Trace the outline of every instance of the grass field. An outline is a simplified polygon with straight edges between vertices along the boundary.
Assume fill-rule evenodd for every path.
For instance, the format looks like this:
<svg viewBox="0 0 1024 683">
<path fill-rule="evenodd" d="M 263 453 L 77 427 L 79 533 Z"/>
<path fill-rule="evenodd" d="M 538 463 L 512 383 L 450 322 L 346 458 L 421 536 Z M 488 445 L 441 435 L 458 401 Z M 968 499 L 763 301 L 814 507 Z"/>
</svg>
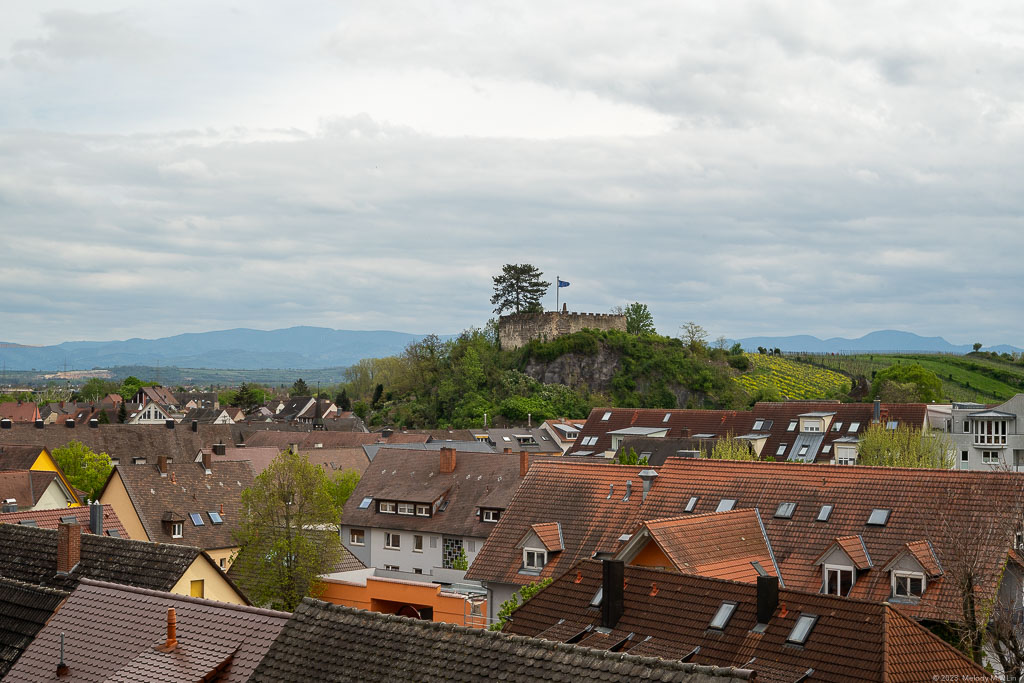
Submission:
<svg viewBox="0 0 1024 683">
<path fill-rule="evenodd" d="M 783 357 L 757 354 L 748 354 L 751 364 L 751 371 L 734 378 L 748 394 L 775 389 L 781 399 L 800 400 L 835 397 L 849 392 L 851 385 L 850 379 L 838 372 Z"/>
</svg>

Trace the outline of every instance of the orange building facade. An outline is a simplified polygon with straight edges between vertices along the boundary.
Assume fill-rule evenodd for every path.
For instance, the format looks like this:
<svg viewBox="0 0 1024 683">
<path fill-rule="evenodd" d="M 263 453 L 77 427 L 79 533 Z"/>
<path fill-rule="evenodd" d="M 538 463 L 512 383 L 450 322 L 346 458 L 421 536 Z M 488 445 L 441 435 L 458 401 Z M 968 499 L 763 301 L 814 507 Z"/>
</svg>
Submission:
<svg viewBox="0 0 1024 683">
<path fill-rule="evenodd" d="M 321 577 L 323 592 L 317 597 L 330 603 L 382 613 L 398 615 L 477 628 L 487 628 L 487 601 L 483 595 L 469 595 L 450 591 L 441 585 L 366 575 L 365 579 L 353 577 L 352 581 L 333 578 Z"/>
</svg>

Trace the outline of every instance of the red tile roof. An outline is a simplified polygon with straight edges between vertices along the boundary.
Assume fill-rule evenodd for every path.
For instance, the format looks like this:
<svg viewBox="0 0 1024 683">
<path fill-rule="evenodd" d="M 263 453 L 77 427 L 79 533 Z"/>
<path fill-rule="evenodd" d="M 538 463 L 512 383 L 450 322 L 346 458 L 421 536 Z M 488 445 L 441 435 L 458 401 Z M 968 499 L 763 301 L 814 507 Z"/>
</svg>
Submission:
<svg viewBox="0 0 1024 683">
<path fill-rule="evenodd" d="M 690 437 L 700 434 L 714 434 L 720 436 L 730 433 L 737 436 L 750 432 L 754 417 L 749 411 L 722 410 L 687 410 L 595 408 L 591 412 L 578 436 L 566 453 L 570 455 L 580 451 L 602 452 L 611 450 L 612 440 L 608 432 L 633 427 L 668 428 L 667 437 Z M 590 437 L 597 437 L 596 444 L 584 444 Z M 602 419 L 606 413 L 610 413 L 608 420 Z"/>
<path fill-rule="evenodd" d="M 841 549 L 853 563 L 854 567 L 858 570 L 863 571 L 869 569 L 873 566 L 871 558 L 868 555 L 863 540 L 860 535 L 851 535 L 849 536 L 837 537 L 834 541 L 815 561 L 815 565 L 821 564 L 822 560 L 832 549 L 837 547 Z"/>
<path fill-rule="evenodd" d="M 74 516 L 82 529 L 83 533 L 91 533 L 90 520 L 90 511 L 88 505 L 74 508 L 62 508 L 50 510 L 23 511 L 8 513 L 0 513 L 0 524 L 18 524 L 22 521 L 35 521 L 38 528 L 57 529 L 63 517 Z M 105 504 L 103 508 L 103 527 L 105 535 L 114 535 L 109 533 L 110 529 L 116 531 L 120 538 L 130 538 L 111 505 Z"/>
<path fill-rule="evenodd" d="M 0 404 L 0 418 L 5 418 L 9 419 L 13 422 L 24 423 L 31 423 L 40 417 L 39 411 L 36 403 L 30 402 L 4 402 Z"/>
<path fill-rule="evenodd" d="M 558 522 L 543 523 L 534 524 L 530 527 L 545 547 L 550 552 L 555 552 L 563 550 L 563 545 L 560 526 Z"/>
<path fill-rule="evenodd" d="M 578 643 L 605 649 L 625 641 L 618 652 L 678 659 L 693 655 L 685 661 L 701 664 L 730 665 L 755 670 L 758 681 L 793 681 L 813 668 L 812 681 L 888 681 L 906 683 L 933 680 L 933 675 L 982 676 L 986 673 L 953 648 L 887 604 L 784 589 L 779 589 L 779 602 L 762 632 L 755 631 L 757 586 L 649 568 L 626 566 L 623 613 L 609 635 L 594 636 L 594 630 Z M 601 610 L 589 607 L 602 583 L 601 561 L 586 559 L 515 611 L 504 630 L 509 633 L 565 641 L 580 633 L 583 628 L 601 626 Z M 786 644 L 798 620 L 803 613 L 818 616 L 803 645 Z M 736 602 L 735 612 L 721 630 L 710 629 L 711 620 L 724 602 Z"/>
<path fill-rule="evenodd" d="M 777 575 L 770 546 L 764 534 L 758 512 L 752 508 L 692 516 L 681 516 L 644 522 L 637 533 L 647 532 L 678 572 L 754 583 L 759 574 L 752 563 L 756 562 L 770 575 Z"/>
<path fill-rule="evenodd" d="M 225 683 L 247 681 L 265 655 L 290 616 L 286 613 L 224 603 L 86 579 L 82 579 L 65 603 L 27 648 L 8 675 L 10 679 L 29 683 L 53 680 L 60 653 L 61 634 L 64 634 L 64 660 L 69 669 L 66 681 L 198 681 L 218 670 L 217 680 Z M 178 647 L 171 652 L 160 652 L 154 648 L 166 642 L 168 608 L 175 608 Z"/>
</svg>

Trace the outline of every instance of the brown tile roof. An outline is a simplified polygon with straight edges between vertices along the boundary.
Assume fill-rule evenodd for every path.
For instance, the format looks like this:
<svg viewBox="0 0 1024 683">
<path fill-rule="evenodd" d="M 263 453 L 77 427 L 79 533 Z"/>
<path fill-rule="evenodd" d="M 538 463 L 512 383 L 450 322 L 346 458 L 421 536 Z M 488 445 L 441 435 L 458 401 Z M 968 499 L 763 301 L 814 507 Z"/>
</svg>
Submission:
<svg viewBox="0 0 1024 683">
<path fill-rule="evenodd" d="M 72 516 L 76 518 L 84 533 L 91 533 L 90 522 L 90 510 L 87 505 L 73 508 L 64 508 L 49 510 L 23 511 L 8 513 L 0 513 L 0 524 L 17 524 L 23 521 L 34 521 L 39 528 L 57 529 L 63 518 Z M 105 535 L 112 536 L 111 530 L 115 531 L 120 538 L 130 538 L 111 505 L 103 505 L 103 529 Z"/>
<path fill-rule="evenodd" d="M 64 636 L 64 660 L 69 669 L 67 681 L 198 681 L 218 670 L 217 682 L 246 682 L 288 620 L 287 613 L 230 604 L 84 579 L 72 593 L 64 605 L 40 632 L 12 669 L 10 675 L 20 682 L 49 681 L 54 679 L 62 632 Z M 172 652 L 162 652 L 154 648 L 166 642 L 168 608 L 175 609 L 177 646 Z"/>
<path fill-rule="evenodd" d="M 157 465 L 118 465 L 115 470 L 121 478 L 150 541 L 191 545 L 207 549 L 235 548 L 236 543 L 232 535 L 240 518 L 242 491 L 253 484 L 254 475 L 248 461 L 222 461 L 213 463 L 210 474 L 206 474 L 201 462 L 176 462 L 168 465 L 168 474 L 162 477 Z M 185 519 L 182 538 L 174 538 L 161 522 L 166 512 L 172 512 Z M 210 511 L 218 512 L 224 523 L 214 524 L 209 515 Z M 189 514 L 199 514 L 203 524 L 199 527 L 190 519 Z"/>
<path fill-rule="evenodd" d="M 541 542 L 549 552 L 555 552 L 563 550 L 563 544 L 560 526 L 558 522 L 532 524 L 531 528 Z"/>
<path fill-rule="evenodd" d="M 43 627 L 68 596 L 67 592 L 50 589 L 0 577 L 0 679 L 5 675 Z"/>
<path fill-rule="evenodd" d="M 720 436 L 729 433 L 740 435 L 748 433 L 754 420 L 753 414 L 749 411 L 721 410 L 690 410 L 595 408 L 591 412 L 573 445 L 567 450 L 567 454 L 583 451 L 602 452 L 611 450 L 611 437 L 608 432 L 633 427 L 668 428 L 667 437 L 691 437 L 701 434 L 712 434 Z M 584 445 L 584 441 L 594 436 L 598 437 L 596 443 Z M 611 413 L 608 420 L 601 419 L 607 413 Z"/>
<path fill-rule="evenodd" d="M 31 468 L 41 454 L 43 448 L 36 445 L 4 444 L 0 446 L 0 470 L 27 470 Z"/>
<path fill-rule="evenodd" d="M 523 585 L 537 580 L 537 574 L 520 573 L 522 554 L 517 545 L 535 523 L 560 523 L 565 549 L 549 557 L 539 577 L 558 576 L 583 557 L 589 557 L 596 551 L 613 552 L 618 549 L 619 537 L 639 522 L 642 500 L 641 481 L 637 475 L 643 468 L 602 463 L 560 462 L 558 458 L 533 463 L 529 471 L 468 571 L 467 578 Z M 624 500 L 627 480 L 634 482 L 630 500 Z"/>
<path fill-rule="evenodd" d="M 652 654 L 677 660 L 693 653 L 689 661 L 700 664 L 734 665 L 754 670 L 758 681 L 792 681 L 812 668 L 814 681 L 890 681 L 905 682 L 931 680 L 933 675 L 978 676 L 985 672 L 937 637 L 885 604 L 780 588 L 778 604 L 762 633 L 754 631 L 758 588 L 754 585 L 629 565 L 625 569 L 624 610 L 609 637 L 589 637 L 595 647 L 611 647 L 633 634 L 622 646 L 620 652 Z M 505 630 L 519 635 L 555 637 L 550 629 L 562 619 L 600 627 L 601 611 L 589 606 L 603 582 L 601 561 L 586 559 L 515 611 Z M 802 613 L 818 616 L 804 644 L 797 647 L 786 642 Z M 736 602 L 735 612 L 721 630 L 709 628 L 713 617 L 724 602 Z M 570 629 L 559 634 L 565 640 Z"/>
<path fill-rule="evenodd" d="M 354 432 L 340 432 L 320 431 L 314 432 L 270 431 L 255 431 L 245 438 L 246 447 L 257 446 L 272 446 L 282 449 L 296 443 L 302 451 L 313 450 L 319 448 L 331 449 L 342 448 L 356 448 L 375 443 L 425 443 L 429 437 L 424 434 L 409 434 L 395 433 L 386 438 L 378 433 Z"/>
<path fill-rule="evenodd" d="M 4 402 L 0 404 L 0 418 L 6 418 L 15 423 L 31 423 L 40 417 L 38 408 L 36 403 L 30 402 Z"/>
<path fill-rule="evenodd" d="M 918 563 L 929 578 L 940 576 L 944 573 L 935 554 L 931 543 L 926 540 L 919 540 L 906 543 L 903 549 L 894 556 L 883 570 L 894 563 L 896 559 L 905 554 L 912 556 Z"/>
<path fill-rule="evenodd" d="M 0 431 L 0 446 L 28 444 L 51 451 L 74 440 L 80 441 L 97 453 L 104 452 L 124 463 L 130 463 L 133 457 L 147 457 L 150 463 L 155 463 L 157 455 L 166 455 L 177 461 L 191 460 L 201 448 L 217 443 L 235 444 L 239 441 L 235 435 L 240 428 L 236 425 L 198 425 L 198 432 L 193 432 L 189 426 L 177 425 L 176 429 L 168 429 L 163 425 L 102 424 L 95 428 L 81 427 L 69 429 L 60 423 L 37 429 L 32 425 L 13 425 L 12 429 Z"/>
<path fill-rule="evenodd" d="M 488 507 L 505 509 L 519 483 L 520 455 L 457 452 L 454 473 L 440 473 L 440 452 L 390 448 L 380 450 L 371 465 L 366 468 L 358 485 L 344 506 L 342 518 L 345 525 L 427 531 L 485 539 L 494 529 L 496 524 L 483 521 L 478 511 L 485 499 Z M 444 494 L 449 502 L 445 510 L 435 512 L 431 518 L 377 512 L 377 500 L 388 500 L 400 502 L 431 503 Z M 358 507 L 364 498 L 373 498 L 373 503 L 363 510 Z"/>
<path fill-rule="evenodd" d="M 749 680 L 751 672 L 745 669 L 721 668 L 599 652 L 576 645 L 569 645 L 446 624 L 353 609 L 306 598 L 298 607 L 251 678 L 254 683 L 306 681 L 359 681 L 389 683 L 393 681 L 546 681 L 572 683 L 585 680 L 618 681 L 686 681 L 693 682 Z"/>
<path fill-rule="evenodd" d="M 764 534 L 758 510 L 745 509 L 691 516 L 683 516 L 644 522 L 638 532 L 646 531 L 672 564 L 676 571 L 752 583 L 756 582 L 758 574 L 752 563 L 757 562 L 770 575 L 777 575 L 776 569 L 770 546 Z"/>
<path fill-rule="evenodd" d="M 948 567 L 966 552 L 978 554 L 985 592 L 994 591 L 1009 550 L 1024 494 L 1024 479 L 1013 473 L 862 467 L 684 459 L 671 458 L 660 469 L 643 510 L 643 517 L 655 518 L 682 514 L 689 497 L 698 497 L 694 513 L 713 511 L 723 498 L 736 499 L 736 507 L 755 507 L 762 511 L 763 522 L 786 586 L 794 589 L 819 590 L 822 579 L 821 568 L 814 563 L 837 538 L 859 535 L 875 568 L 858 573 L 850 596 L 875 600 L 889 599 L 891 591 L 890 577 L 882 568 L 910 542 L 929 540 L 939 565 Z M 899 605 L 911 616 L 921 619 L 956 619 L 960 613 L 958 593 L 953 583 L 941 577 L 930 581 L 919 603 Z M 775 517 L 773 513 L 783 501 L 797 504 L 791 520 Z M 891 510 L 885 525 L 867 524 L 870 515 L 875 508 Z M 822 505 L 834 506 L 826 522 L 817 520 Z M 975 528 L 977 537 L 967 540 L 951 535 L 950 528 L 965 535 Z M 856 545 L 849 542 L 850 552 L 856 554 Z M 866 558 L 853 557 L 864 565 Z M 1003 501 L 994 507 L 991 500 Z"/>
<path fill-rule="evenodd" d="M 56 472 L 27 470 L 14 470 L 0 471 L 0 500 L 15 499 L 20 509 L 35 506 L 46 490 L 57 476 Z"/>
<path fill-rule="evenodd" d="M 815 560 L 814 564 L 819 565 L 823 559 L 833 548 L 837 547 L 841 549 L 850 559 L 857 570 L 862 571 L 872 568 L 873 564 L 871 559 L 868 555 L 861 535 L 851 535 L 836 538 L 832 544 Z"/>
</svg>

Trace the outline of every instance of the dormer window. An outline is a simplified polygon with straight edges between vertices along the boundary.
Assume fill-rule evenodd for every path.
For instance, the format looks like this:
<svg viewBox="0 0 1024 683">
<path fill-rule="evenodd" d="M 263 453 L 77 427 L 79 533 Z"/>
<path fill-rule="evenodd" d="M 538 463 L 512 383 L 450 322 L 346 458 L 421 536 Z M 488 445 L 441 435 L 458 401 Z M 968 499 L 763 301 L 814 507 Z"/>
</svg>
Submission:
<svg viewBox="0 0 1024 683">
<path fill-rule="evenodd" d="M 392 501 L 380 501 L 379 504 L 378 509 L 380 513 L 395 514 L 396 510 L 396 503 Z"/>
<path fill-rule="evenodd" d="M 826 564 L 824 567 L 824 593 L 832 595 L 844 596 L 848 596 L 854 582 L 855 575 L 853 566 L 831 565 Z"/>
<path fill-rule="evenodd" d="M 398 503 L 397 508 L 397 513 L 403 515 L 414 515 L 415 511 L 415 505 L 411 503 Z"/>
<path fill-rule="evenodd" d="M 892 594 L 895 597 L 914 598 L 920 598 L 926 588 L 926 579 L 923 573 L 902 571 L 892 571 Z"/>
<path fill-rule="evenodd" d="M 500 515 L 500 511 L 493 509 L 484 509 L 482 512 L 482 521 L 487 522 L 495 523 L 499 521 Z"/>
<path fill-rule="evenodd" d="M 430 511 L 431 506 L 429 505 L 418 504 L 416 507 L 416 516 L 422 516 L 429 517 L 431 510 Z"/>
<path fill-rule="evenodd" d="M 183 538 L 183 522 L 174 522 L 170 524 L 171 530 L 171 538 Z"/>
<path fill-rule="evenodd" d="M 536 570 L 540 570 L 545 566 L 547 558 L 547 551 L 544 549 L 530 548 L 524 548 L 523 553 L 523 565 L 525 569 Z"/>
</svg>

